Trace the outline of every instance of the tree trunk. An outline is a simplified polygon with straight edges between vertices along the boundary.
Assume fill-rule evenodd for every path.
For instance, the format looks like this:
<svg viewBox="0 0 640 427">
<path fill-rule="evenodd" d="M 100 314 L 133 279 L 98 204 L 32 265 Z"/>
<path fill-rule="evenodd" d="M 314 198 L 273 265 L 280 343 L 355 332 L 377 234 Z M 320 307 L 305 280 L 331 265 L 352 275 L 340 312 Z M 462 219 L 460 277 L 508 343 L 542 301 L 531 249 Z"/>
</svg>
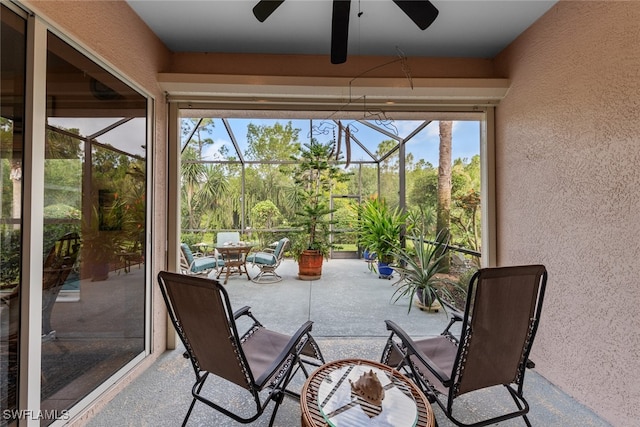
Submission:
<svg viewBox="0 0 640 427">
<path fill-rule="evenodd" d="M 452 121 L 439 121 L 439 134 L 440 138 L 439 149 L 438 183 L 437 204 L 437 232 L 438 236 L 443 231 L 449 234 L 450 224 L 451 196 L 452 154 Z M 443 261 L 443 265 L 444 271 L 449 271 L 450 263 L 450 259 L 447 255 Z"/>
<path fill-rule="evenodd" d="M 12 199 L 12 219 L 18 219 L 22 217 L 22 211 L 21 213 L 22 203 L 22 175 L 21 162 L 16 160 L 11 160 L 11 165 L 10 178 L 12 182 L 13 186 Z M 13 226 L 14 230 L 19 228 L 19 224 L 14 224 Z"/>
</svg>

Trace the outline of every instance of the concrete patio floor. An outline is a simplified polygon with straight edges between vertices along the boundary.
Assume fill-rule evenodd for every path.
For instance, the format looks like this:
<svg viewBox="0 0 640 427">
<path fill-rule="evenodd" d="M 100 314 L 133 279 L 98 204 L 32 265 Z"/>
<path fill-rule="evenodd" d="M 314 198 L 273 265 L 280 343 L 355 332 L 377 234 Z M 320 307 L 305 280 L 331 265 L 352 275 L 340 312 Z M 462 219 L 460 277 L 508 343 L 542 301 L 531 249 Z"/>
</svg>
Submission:
<svg viewBox="0 0 640 427">
<path fill-rule="evenodd" d="M 394 289 L 391 285 L 394 281 L 381 279 L 367 269 L 367 264 L 361 260 L 331 260 L 324 263 L 322 279 L 313 282 L 297 280 L 297 263 L 287 258 L 277 270 L 285 280 L 274 284 L 255 284 L 244 277 L 232 276 L 226 286 L 235 309 L 248 304 L 259 320 L 267 327 L 285 333 L 293 333 L 306 319 L 314 322 L 312 334 L 317 341 L 327 362 L 345 358 L 362 358 L 378 361 L 388 335 L 384 323 L 385 318 L 393 320 L 415 338 L 438 335 L 443 329 L 448 319 L 445 313 L 427 313 L 414 308 L 407 314 L 408 301 L 403 299 L 394 304 L 391 299 Z M 177 426 L 181 424 L 191 400 L 191 389 L 194 379 L 193 371 L 188 360 L 182 357 L 182 346 L 161 355 L 157 362 L 129 385 L 86 425 L 94 427 L 129 426 Z M 588 408 L 573 399 L 537 373 L 535 369 L 528 371 L 525 381 L 525 394 L 531 406 L 529 418 L 534 426 L 561 426 L 565 427 L 610 426 Z M 511 400 L 498 389 L 460 397 L 461 416 L 470 420 L 499 409 L 503 403 L 509 405 Z M 197 403 L 187 425 L 194 426 L 242 426 L 201 403 Z M 225 385 L 213 385 L 213 396 L 225 399 L 233 409 L 253 405 L 245 391 Z M 292 399 L 285 399 L 276 417 L 275 425 L 283 427 L 300 426 L 300 413 L 299 403 Z M 454 426 L 435 405 L 435 416 L 439 427 Z M 255 426 L 267 426 L 271 412 L 272 405 L 261 418 L 250 425 Z M 524 426 L 522 418 L 501 423 L 500 426 Z M 258 269 L 249 267 L 251 276 L 257 275 Z M 297 378 L 297 386 L 302 385 L 302 378 Z"/>
</svg>

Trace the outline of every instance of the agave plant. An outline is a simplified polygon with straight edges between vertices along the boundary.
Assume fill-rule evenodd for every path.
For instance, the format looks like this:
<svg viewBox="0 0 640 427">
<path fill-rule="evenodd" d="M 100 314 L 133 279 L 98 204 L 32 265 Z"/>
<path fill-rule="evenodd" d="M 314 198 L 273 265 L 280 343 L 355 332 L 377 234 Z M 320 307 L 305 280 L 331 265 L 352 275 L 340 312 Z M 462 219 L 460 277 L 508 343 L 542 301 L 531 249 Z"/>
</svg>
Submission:
<svg viewBox="0 0 640 427">
<path fill-rule="evenodd" d="M 434 242 L 428 242 L 422 234 L 414 233 L 409 240 L 413 241 L 413 248 L 397 248 L 393 253 L 399 265 L 394 265 L 394 269 L 400 274 L 400 278 L 394 285 L 399 285 L 392 296 L 394 303 L 403 297 L 409 296 L 410 300 L 408 312 L 413 308 L 411 303 L 416 297 L 423 306 L 430 307 L 436 302 L 445 307 L 444 300 L 452 301 L 453 297 L 446 285 L 460 287 L 457 283 L 438 277 L 438 274 L 443 272 L 445 268 L 444 260 L 447 255 L 447 247 L 449 243 L 449 235 L 448 230 L 442 230 L 437 236 Z"/>
</svg>

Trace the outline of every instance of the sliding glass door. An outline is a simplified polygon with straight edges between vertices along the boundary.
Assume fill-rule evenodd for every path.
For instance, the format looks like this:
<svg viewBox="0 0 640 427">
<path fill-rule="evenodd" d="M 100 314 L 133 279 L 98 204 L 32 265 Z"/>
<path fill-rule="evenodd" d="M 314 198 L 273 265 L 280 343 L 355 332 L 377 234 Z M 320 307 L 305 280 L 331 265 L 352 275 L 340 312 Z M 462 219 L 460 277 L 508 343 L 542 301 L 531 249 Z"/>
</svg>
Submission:
<svg viewBox="0 0 640 427">
<path fill-rule="evenodd" d="M 138 91 L 65 41 L 40 26 L 34 32 L 46 40 L 46 47 L 29 49 L 28 26 L 34 23 L 2 4 L 1 53 L 2 96 L 0 122 L 0 322 L 0 426 L 15 425 L 17 421 L 37 416 L 42 426 L 69 417 L 76 405 L 95 391 L 126 365 L 144 355 L 146 343 L 147 244 L 147 121 L 149 100 Z M 46 116 L 36 115 L 37 106 L 30 112 L 26 88 L 29 59 L 33 59 L 34 103 L 39 104 L 46 96 Z M 22 254 L 27 240 L 42 246 L 42 254 Z M 39 383 L 40 405 L 37 409 L 37 393 L 32 393 Z M 28 329 L 35 336 L 21 343 Z M 33 51 L 33 58 L 27 58 L 26 51 Z"/>
</svg>

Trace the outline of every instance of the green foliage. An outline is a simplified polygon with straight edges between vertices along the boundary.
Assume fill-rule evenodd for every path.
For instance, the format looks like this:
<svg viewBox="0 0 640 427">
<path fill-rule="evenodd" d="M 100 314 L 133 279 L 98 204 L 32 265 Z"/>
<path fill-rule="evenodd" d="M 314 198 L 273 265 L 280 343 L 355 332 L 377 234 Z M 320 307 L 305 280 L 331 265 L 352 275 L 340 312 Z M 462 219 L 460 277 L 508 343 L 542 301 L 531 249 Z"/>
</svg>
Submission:
<svg viewBox="0 0 640 427">
<path fill-rule="evenodd" d="M 257 229 L 266 229 L 271 230 L 282 221 L 282 216 L 276 205 L 270 200 L 265 200 L 255 204 L 251 210 L 251 216 L 253 227 Z M 271 232 L 266 233 L 258 231 L 257 236 L 262 245 L 264 245 L 271 234 Z"/>
<path fill-rule="evenodd" d="M 253 223 L 255 227 L 271 228 L 277 225 L 281 221 L 282 217 L 278 208 L 271 200 L 265 200 L 255 204 L 251 210 L 252 223 Z"/>
<path fill-rule="evenodd" d="M 90 219 L 83 221 L 81 237 L 82 243 L 83 259 L 93 263 L 108 263 L 116 260 L 118 254 L 123 247 L 124 235 L 120 230 L 101 229 L 101 222 L 112 224 L 120 220 L 114 216 L 120 214 L 115 210 L 108 210 L 101 213 L 99 207 L 93 206 Z M 121 203 L 120 199 L 117 203 Z"/>
<path fill-rule="evenodd" d="M 450 229 L 452 244 L 476 250 L 481 247 L 480 224 L 480 181 L 480 156 L 476 155 L 469 159 L 454 159 L 452 167 L 452 202 L 450 214 L 451 222 Z M 418 210 L 424 212 L 426 220 L 437 207 L 437 168 L 426 162 L 418 162 L 413 169 L 407 170 L 407 200 L 412 212 Z M 430 225 L 431 221 L 427 220 L 424 225 L 428 226 L 423 230 L 425 235 L 435 235 L 435 228 Z"/>
<path fill-rule="evenodd" d="M 389 207 L 383 199 L 377 198 L 371 198 L 364 202 L 359 209 L 358 239 L 360 245 L 371 253 L 375 253 L 380 261 L 387 263 L 393 261 L 393 253 L 400 243 L 400 236 L 403 226 L 405 226 L 408 214 L 404 213 L 398 208 L 393 209 Z"/>
<path fill-rule="evenodd" d="M 461 159 L 454 160 L 452 171 L 452 190 L 451 225 L 452 240 L 454 244 L 474 250 L 478 251 L 481 246 L 480 225 L 481 219 L 480 210 L 481 206 L 480 189 L 480 157 L 477 155 L 472 157 L 469 161 Z"/>
<path fill-rule="evenodd" d="M 235 154 L 218 150 L 215 156 L 206 159 L 198 157 L 197 139 L 207 139 L 207 134 L 195 135 L 183 154 L 183 172 L 189 167 L 195 170 L 191 174 L 183 173 L 182 216 L 184 229 L 203 230 L 238 229 L 243 223 L 255 230 L 271 227 L 252 214 L 253 206 L 268 199 L 276 206 L 283 219 L 277 223 L 285 227 L 312 226 L 303 219 L 323 211 L 303 210 L 309 195 L 304 185 L 294 184 L 294 172 L 300 168 L 289 161 L 301 159 L 302 143 L 299 139 L 302 131 L 288 120 L 268 124 L 249 123 L 246 128 L 247 147 L 243 153 L 246 163 L 244 167 L 231 162 L 238 159 Z M 481 247 L 480 222 L 480 172 L 480 156 L 474 156 L 470 159 L 454 159 L 452 166 L 452 195 L 450 232 L 453 244 L 477 250 Z M 398 141 L 383 136 L 378 142 L 374 157 L 381 160 L 379 175 L 377 165 L 354 162 L 349 168 L 353 178 L 334 183 L 331 194 L 359 195 L 365 198 L 378 193 L 391 208 L 399 205 L 399 158 Z M 423 159 L 413 159 L 413 154 L 409 151 L 405 157 L 407 209 L 410 213 L 407 225 L 419 226 L 427 236 L 435 236 L 435 224 L 430 221 L 437 204 L 437 168 Z M 347 229 L 350 218 L 339 210 L 325 216 L 327 221 L 330 217 L 339 222 L 332 224 L 332 229 Z M 217 173 L 204 178 L 208 159 L 216 162 Z M 333 244 L 349 237 L 345 234 L 333 234 Z M 204 191 L 204 185 L 209 185 L 208 200 L 198 194 Z M 342 169 L 343 165 L 337 165 L 334 152 L 328 159 L 333 165 Z M 188 135 L 193 129 L 193 120 L 184 135 Z M 331 211 L 327 200 L 325 211 Z M 240 192 L 243 182 L 245 191 Z M 326 255 L 330 251 L 325 247 Z M 220 183 L 224 184 L 214 189 Z"/>
<path fill-rule="evenodd" d="M 336 183 L 345 182 L 349 179 L 349 175 L 340 168 L 333 159 L 334 140 L 323 144 L 312 138 L 310 143 L 303 144 L 299 157 L 295 159 L 297 163 L 293 173 L 294 183 L 297 188 L 296 192 L 299 199 L 296 210 L 296 220 L 294 225 L 301 228 L 301 240 L 306 242 L 306 249 L 319 251 L 327 259 L 332 245 L 330 241 L 330 226 L 335 222 L 330 219 L 330 215 L 334 210 L 329 207 L 331 193 Z M 295 248 L 300 249 L 302 242 L 297 245 L 292 245 L 294 257 L 300 253 Z"/>
<path fill-rule="evenodd" d="M 205 138 L 202 134 L 209 134 L 210 131 L 215 125 L 212 118 L 183 118 L 181 124 L 181 131 L 184 138 L 182 145 L 186 145 L 197 153 L 198 158 L 202 158 L 205 147 L 214 144 L 214 141 L 210 138 Z M 187 141 L 185 140 L 189 137 L 192 137 Z"/>
<path fill-rule="evenodd" d="M 265 163 L 252 164 L 245 169 L 245 195 L 249 208 L 254 203 L 265 200 L 271 200 L 278 208 L 281 214 L 291 219 L 294 215 L 294 206 L 287 202 L 286 189 L 290 187 L 291 177 L 292 172 L 290 167 L 274 164 L 270 162 L 285 162 L 291 160 L 292 155 L 296 156 L 300 149 L 299 135 L 301 130 L 293 127 L 290 121 L 285 124 L 277 122 L 271 126 L 250 124 L 247 127 L 247 148 L 244 153 L 245 159 L 258 161 Z M 255 228 L 257 224 L 250 224 Z"/>
<path fill-rule="evenodd" d="M 252 160 L 268 161 L 279 160 L 288 160 L 292 152 L 296 152 L 301 145 L 298 141 L 300 129 L 294 128 L 290 121 L 285 125 L 276 122 L 273 126 L 260 126 L 250 123 L 247 127 L 247 143 L 248 147 L 245 153 L 246 158 Z"/>
<path fill-rule="evenodd" d="M 458 282 L 457 283 L 458 287 L 466 293 L 468 289 L 469 284 L 473 275 L 479 270 L 476 268 L 469 268 L 464 271 L 458 278 Z M 461 308 L 464 309 L 464 307 Z"/>
<path fill-rule="evenodd" d="M 197 151 L 189 147 L 184 151 L 181 168 L 182 188 L 182 206 L 183 227 L 193 230 L 202 228 L 206 213 L 216 211 L 220 204 L 232 199 L 237 201 L 229 196 L 229 185 L 227 174 L 222 165 L 206 165 L 201 163 Z"/>
<path fill-rule="evenodd" d="M 0 285 L 10 285 L 17 284 L 19 280 L 21 260 L 21 230 L 3 224 L 0 227 L 0 239 L 3 239 L 0 243 L 0 264 L 3 268 L 0 268 Z"/>
<path fill-rule="evenodd" d="M 414 232 L 411 238 L 413 245 L 412 251 L 398 247 L 394 250 L 394 255 L 399 263 L 393 267 L 400 275 L 399 285 L 392 297 L 395 303 L 402 297 L 410 297 L 408 313 L 411 309 L 413 300 L 417 294 L 421 295 L 421 303 L 429 308 L 437 300 L 444 308 L 443 300 L 450 302 L 454 299 L 446 285 L 457 287 L 457 284 L 438 277 L 438 273 L 443 273 L 447 247 L 449 242 L 448 235 L 448 230 L 442 230 L 436 238 L 435 244 L 427 242 L 422 234 Z"/>
<path fill-rule="evenodd" d="M 408 198 L 412 206 L 431 207 L 435 208 L 437 204 L 437 169 L 432 166 L 428 169 L 423 169 L 416 171 L 408 172 L 409 177 L 408 182 L 412 184 L 407 192 Z"/>
<path fill-rule="evenodd" d="M 203 238 L 201 233 L 182 233 L 181 238 L 181 243 L 185 243 L 186 244 L 191 248 L 192 247 L 196 244 L 202 241 Z"/>
<path fill-rule="evenodd" d="M 357 232 L 351 231 L 347 232 L 346 230 L 357 230 L 358 221 L 356 204 L 354 204 L 352 198 L 349 204 L 345 203 L 340 203 L 341 199 L 334 199 L 334 206 L 336 209 L 333 215 L 335 222 L 333 229 L 333 240 L 334 244 L 339 244 L 343 247 L 350 244 L 354 247 L 353 252 L 357 250 L 355 243 L 357 240 Z"/>
<path fill-rule="evenodd" d="M 43 256 L 45 256 L 58 239 L 68 233 L 73 232 L 80 234 L 81 216 L 81 211 L 73 207 L 61 203 L 59 204 L 51 205 L 44 207 L 44 212 L 45 222 L 43 230 Z M 57 221 L 47 221 L 53 219 Z"/>
<path fill-rule="evenodd" d="M 407 218 L 407 227 L 422 235 L 435 235 L 436 217 L 436 209 L 432 206 L 417 206 L 419 207 L 409 210 Z"/>
</svg>

